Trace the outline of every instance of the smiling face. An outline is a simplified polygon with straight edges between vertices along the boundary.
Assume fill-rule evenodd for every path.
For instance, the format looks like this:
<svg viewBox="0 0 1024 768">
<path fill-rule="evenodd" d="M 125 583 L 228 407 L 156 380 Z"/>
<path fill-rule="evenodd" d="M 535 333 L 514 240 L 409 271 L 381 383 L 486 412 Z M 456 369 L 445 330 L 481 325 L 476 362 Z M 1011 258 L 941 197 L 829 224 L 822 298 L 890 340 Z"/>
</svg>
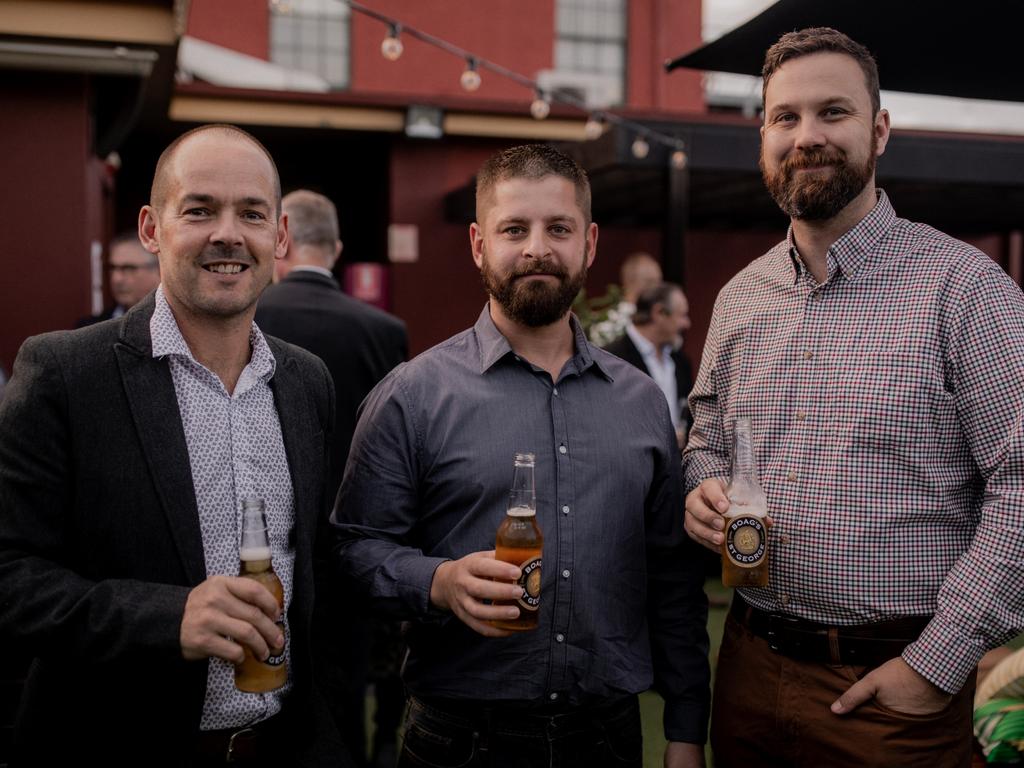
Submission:
<svg viewBox="0 0 1024 768">
<path fill-rule="evenodd" d="M 819 52 L 785 61 L 773 74 L 765 89 L 765 121 L 761 130 L 762 142 L 760 163 L 766 186 L 781 209 L 793 219 L 815 221 L 831 219 L 856 200 L 873 206 L 876 159 L 883 152 L 889 135 L 889 116 L 884 109 L 875 114 L 863 71 L 855 59 L 843 53 Z"/>
<path fill-rule="evenodd" d="M 207 130 L 187 138 L 176 150 L 166 171 L 166 192 L 157 209 L 146 205 L 140 215 L 140 238 L 148 251 L 158 254 L 164 292 L 173 310 L 196 319 L 225 319 L 254 314 L 257 298 L 272 279 L 274 260 L 282 258 L 287 248 L 287 219 L 276 214 L 275 173 L 268 159 L 259 148 L 239 135 Z"/>
<path fill-rule="evenodd" d="M 531 328 L 546 326 L 564 319 L 585 280 L 587 269 L 593 262 L 597 238 L 597 226 L 593 223 L 587 224 L 578 202 L 575 184 L 561 176 L 549 175 L 538 179 L 510 178 L 496 182 L 487 202 L 480 210 L 482 220 L 471 225 L 470 236 L 474 260 L 480 270 L 484 284 L 500 312 L 519 325 Z"/>
</svg>

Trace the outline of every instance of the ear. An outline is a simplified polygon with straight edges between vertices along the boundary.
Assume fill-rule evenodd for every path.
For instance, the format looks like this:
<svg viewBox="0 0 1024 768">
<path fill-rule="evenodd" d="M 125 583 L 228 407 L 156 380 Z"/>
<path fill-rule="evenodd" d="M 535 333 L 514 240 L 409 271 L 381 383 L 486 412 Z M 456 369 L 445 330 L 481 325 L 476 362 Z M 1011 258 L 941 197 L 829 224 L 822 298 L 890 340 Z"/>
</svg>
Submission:
<svg viewBox="0 0 1024 768">
<path fill-rule="evenodd" d="M 586 264 L 589 270 L 593 263 L 596 255 L 596 250 L 598 238 L 598 226 L 595 222 L 591 222 L 587 229 L 586 240 Z"/>
<path fill-rule="evenodd" d="M 288 227 L 288 213 L 282 213 L 278 221 L 275 254 L 275 260 L 283 260 L 287 254 L 290 243 Z"/>
<path fill-rule="evenodd" d="M 157 211 L 151 205 L 145 205 L 140 211 L 138 225 L 138 232 L 140 241 L 144 249 L 149 252 L 155 254 L 160 254 L 159 237 L 159 224 Z"/>
<path fill-rule="evenodd" d="M 477 222 L 473 222 L 470 226 L 469 231 L 469 236 L 473 260 L 478 269 L 482 269 L 484 248 L 483 241 L 483 230 Z"/>
<path fill-rule="evenodd" d="M 877 156 L 880 156 L 884 153 L 890 133 L 890 116 L 889 111 L 881 108 L 875 118 L 873 129 L 877 138 Z"/>
</svg>

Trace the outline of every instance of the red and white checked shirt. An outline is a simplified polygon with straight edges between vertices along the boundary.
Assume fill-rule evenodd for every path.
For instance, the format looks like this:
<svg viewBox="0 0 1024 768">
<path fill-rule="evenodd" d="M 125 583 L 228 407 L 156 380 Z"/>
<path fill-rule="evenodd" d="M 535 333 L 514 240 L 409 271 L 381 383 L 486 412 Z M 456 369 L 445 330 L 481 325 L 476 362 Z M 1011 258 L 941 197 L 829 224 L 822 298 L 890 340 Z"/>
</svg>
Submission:
<svg viewBox="0 0 1024 768">
<path fill-rule="evenodd" d="M 770 583 L 768 588 L 743 590 L 743 597 L 758 608 L 836 625 L 858 624 L 906 615 L 935 615 L 921 636 L 902 656 L 909 665 L 945 691 L 959 691 L 985 650 L 1012 637 L 1024 624 L 1024 295 L 1000 267 L 982 253 L 929 227 L 898 218 L 881 191 L 875 209 L 828 250 L 828 280 L 819 284 L 798 259 L 791 236 L 740 272 L 719 293 L 690 405 L 695 420 L 685 455 L 687 491 L 709 477 L 727 477 L 733 419 L 744 416 L 752 418 L 760 478 L 775 524 L 770 533 Z"/>
</svg>

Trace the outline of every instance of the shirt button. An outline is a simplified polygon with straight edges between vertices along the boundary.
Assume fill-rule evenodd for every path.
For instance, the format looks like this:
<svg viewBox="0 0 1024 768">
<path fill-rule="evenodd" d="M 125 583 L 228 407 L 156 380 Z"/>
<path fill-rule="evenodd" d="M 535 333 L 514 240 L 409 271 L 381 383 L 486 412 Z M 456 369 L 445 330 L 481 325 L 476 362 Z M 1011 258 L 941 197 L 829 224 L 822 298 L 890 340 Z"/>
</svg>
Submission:
<svg viewBox="0 0 1024 768">
<path fill-rule="evenodd" d="M 563 578 L 567 579 L 570 577 L 570 573 L 571 573 L 569 569 L 564 569 L 561 574 Z"/>
<path fill-rule="evenodd" d="M 790 537 L 786 534 L 782 534 L 779 538 L 779 543 L 782 544 L 788 544 L 790 541 Z"/>
<path fill-rule="evenodd" d="M 570 507 L 567 505 L 563 505 L 561 509 L 561 510 L 564 515 L 568 515 L 570 511 Z"/>
<path fill-rule="evenodd" d="M 814 300 L 820 302 L 822 299 L 822 292 L 818 292 L 814 294 Z"/>
<path fill-rule="evenodd" d="M 553 396 L 557 397 L 559 394 L 557 387 L 555 388 L 553 388 Z"/>
<path fill-rule="evenodd" d="M 806 412 L 801 410 L 796 412 L 796 419 L 799 421 L 804 421 L 806 418 Z"/>
<path fill-rule="evenodd" d="M 549 699 L 552 701 L 556 701 L 559 697 L 559 696 L 557 692 L 553 692 L 549 694 Z"/>
<path fill-rule="evenodd" d="M 809 350 L 805 350 L 803 353 L 803 358 L 806 360 L 810 360 L 813 356 L 813 352 Z"/>
<path fill-rule="evenodd" d="M 782 605 L 788 605 L 790 602 L 790 597 L 784 593 L 779 596 L 779 600 Z"/>
<path fill-rule="evenodd" d="M 797 481 L 798 477 L 797 473 L 794 471 L 789 471 L 786 477 L 788 481 L 793 482 Z"/>
<path fill-rule="evenodd" d="M 565 639 L 565 637 L 562 633 L 558 633 L 555 638 L 557 643 L 563 643 Z"/>
<path fill-rule="evenodd" d="M 560 445 L 558 450 L 563 455 L 567 453 L 567 447 L 563 444 L 561 445 Z"/>
</svg>

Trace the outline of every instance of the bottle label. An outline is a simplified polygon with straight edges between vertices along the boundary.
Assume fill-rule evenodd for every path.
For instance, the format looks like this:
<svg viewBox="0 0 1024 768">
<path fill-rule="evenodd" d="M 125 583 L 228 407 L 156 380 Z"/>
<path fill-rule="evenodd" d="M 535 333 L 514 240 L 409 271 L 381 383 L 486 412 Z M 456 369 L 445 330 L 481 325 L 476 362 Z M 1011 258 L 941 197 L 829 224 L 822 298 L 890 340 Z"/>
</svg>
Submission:
<svg viewBox="0 0 1024 768">
<path fill-rule="evenodd" d="M 727 519 L 726 540 L 726 551 L 729 558 L 734 564 L 740 567 L 750 568 L 755 567 L 763 561 L 766 553 L 766 532 L 764 524 L 760 518 L 751 516 L 743 516 Z"/>
<path fill-rule="evenodd" d="M 542 558 L 538 556 L 522 563 L 520 576 L 517 582 L 522 588 L 523 593 L 517 602 L 520 607 L 529 611 L 537 611 L 540 606 L 540 595 Z"/>
<path fill-rule="evenodd" d="M 280 655 L 275 655 L 271 654 L 263 663 L 269 666 L 274 667 L 279 666 L 285 662 L 285 649 L 287 646 L 287 631 L 286 626 L 283 620 L 275 622 L 280 629 L 284 638 L 284 642 Z"/>
</svg>

